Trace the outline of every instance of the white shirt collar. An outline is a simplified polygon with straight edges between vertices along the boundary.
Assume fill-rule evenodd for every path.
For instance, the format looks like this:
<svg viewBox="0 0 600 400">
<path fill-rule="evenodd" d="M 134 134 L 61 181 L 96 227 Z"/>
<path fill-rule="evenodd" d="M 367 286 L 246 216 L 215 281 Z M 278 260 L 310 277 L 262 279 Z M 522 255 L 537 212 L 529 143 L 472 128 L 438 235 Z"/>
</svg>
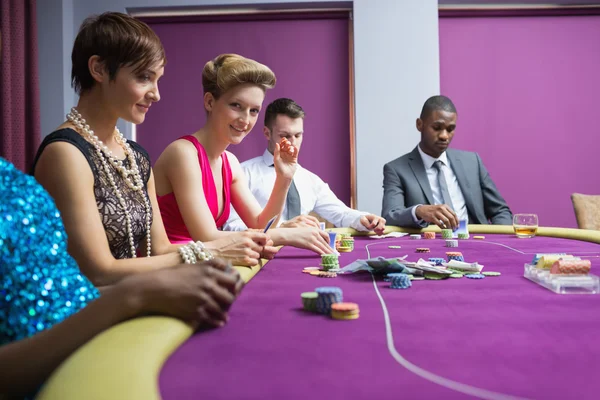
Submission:
<svg viewBox="0 0 600 400">
<path fill-rule="evenodd" d="M 445 166 L 449 166 L 449 161 L 448 163 L 447 155 L 445 151 L 436 159 L 436 158 L 430 156 L 423 152 L 419 145 L 417 145 L 418 150 L 421 156 L 424 166 L 426 170 L 432 168 L 435 161 L 439 161 L 438 160 L 442 161 Z"/>
<path fill-rule="evenodd" d="M 270 153 L 268 149 L 266 149 L 262 156 L 263 162 L 269 167 L 274 164 L 274 158 L 272 154 Z"/>
</svg>

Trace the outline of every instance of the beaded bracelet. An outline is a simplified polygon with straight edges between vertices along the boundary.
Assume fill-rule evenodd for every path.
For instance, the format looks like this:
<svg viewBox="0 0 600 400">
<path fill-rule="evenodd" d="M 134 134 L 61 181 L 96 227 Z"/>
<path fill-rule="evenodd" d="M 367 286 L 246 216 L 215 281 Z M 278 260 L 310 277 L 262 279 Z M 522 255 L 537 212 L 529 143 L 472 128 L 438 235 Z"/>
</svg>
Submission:
<svg viewBox="0 0 600 400">
<path fill-rule="evenodd" d="M 197 259 L 195 254 L 193 250 L 192 250 L 186 245 L 187 246 L 183 246 L 179 247 L 178 251 L 182 259 L 185 264 L 196 264 L 198 260 Z"/>
<path fill-rule="evenodd" d="M 207 261 L 215 257 L 211 254 L 201 241 L 196 241 L 198 242 L 190 242 L 188 246 L 189 246 L 199 261 Z"/>
</svg>

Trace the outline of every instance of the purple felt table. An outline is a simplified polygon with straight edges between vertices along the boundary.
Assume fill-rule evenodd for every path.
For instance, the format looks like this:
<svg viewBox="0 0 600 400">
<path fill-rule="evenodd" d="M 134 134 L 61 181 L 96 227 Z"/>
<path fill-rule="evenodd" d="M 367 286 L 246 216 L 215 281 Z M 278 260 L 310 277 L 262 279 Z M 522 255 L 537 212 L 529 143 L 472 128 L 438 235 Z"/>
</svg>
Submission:
<svg viewBox="0 0 600 400">
<path fill-rule="evenodd" d="M 446 251 L 462 251 L 466 261 L 477 261 L 485 265 L 485 270 L 502 272 L 501 277 L 487 277 L 481 280 L 457 279 L 414 281 L 411 289 L 391 290 L 388 283 L 376 278 L 377 292 L 369 273 L 340 276 L 334 279 L 320 278 L 301 273 L 303 267 L 319 265 L 319 258 L 308 252 L 291 248 L 283 248 L 276 258 L 268 263 L 247 286 L 230 313 L 231 320 L 226 327 L 196 334 L 175 351 L 163 367 L 159 379 L 160 392 L 164 400 L 205 399 L 394 399 L 398 398 L 423 399 L 501 398 L 594 399 L 600 397 L 600 345 L 600 295 L 558 295 L 523 278 L 523 264 L 530 261 L 535 253 L 562 252 L 591 258 L 593 273 L 600 253 L 600 245 L 585 242 L 555 238 L 518 239 L 512 236 L 487 235 L 485 240 L 460 240 L 458 249 L 445 248 L 443 240 L 377 239 L 357 238 L 354 251 L 340 256 L 342 266 L 367 256 L 367 246 L 371 256 L 394 257 L 408 255 L 409 260 L 446 255 Z M 343 289 L 345 301 L 359 302 L 361 312 L 358 320 L 340 321 L 302 311 L 300 293 L 320 286 L 337 286 Z M 415 247 L 429 247 L 432 253 L 416 254 Z M 387 331 L 383 303 L 389 314 L 388 322 L 392 332 Z M 388 245 L 401 245 L 402 249 L 389 249 Z"/>
</svg>

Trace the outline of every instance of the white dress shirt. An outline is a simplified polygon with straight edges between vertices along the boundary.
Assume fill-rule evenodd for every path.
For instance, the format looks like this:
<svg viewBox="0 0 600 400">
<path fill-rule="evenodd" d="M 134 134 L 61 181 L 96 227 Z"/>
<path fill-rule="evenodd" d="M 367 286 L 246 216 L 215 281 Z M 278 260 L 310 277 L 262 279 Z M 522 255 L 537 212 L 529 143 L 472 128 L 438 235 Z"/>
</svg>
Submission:
<svg viewBox="0 0 600 400">
<path fill-rule="evenodd" d="M 326 183 L 315 174 L 298 165 L 293 179 L 300 196 L 301 208 L 301 214 L 305 215 L 313 211 L 337 227 L 350 227 L 360 231 L 368 230 L 360 223 L 360 217 L 369 213 L 354 210 L 348 207 L 334 194 Z M 273 155 L 266 149 L 263 155 L 241 163 L 242 168 L 246 176 L 249 187 L 261 207 L 265 207 L 268 201 L 275 183 L 276 173 L 273 163 Z M 224 230 L 236 231 L 248 229 L 232 207 L 230 217 L 224 226 Z M 287 206 L 283 212 L 283 216 L 287 215 Z M 282 216 L 280 223 L 286 221 Z"/>
<path fill-rule="evenodd" d="M 442 162 L 441 170 L 444 174 L 445 179 L 447 183 L 449 192 L 454 210 L 459 220 L 468 220 L 468 213 L 464 197 L 461 190 L 456 177 L 450 165 L 446 152 L 445 152 L 437 159 L 425 154 L 419 146 L 417 146 L 419 152 L 421 156 L 432 192 L 434 204 L 444 204 L 442 193 L 437 177 L 437 169 L 432 165 L 438 160 Z M 416 205 L 412 209 L 413 220 L 418 223 L 420 222 L 416 216 Z"/>
</svg>

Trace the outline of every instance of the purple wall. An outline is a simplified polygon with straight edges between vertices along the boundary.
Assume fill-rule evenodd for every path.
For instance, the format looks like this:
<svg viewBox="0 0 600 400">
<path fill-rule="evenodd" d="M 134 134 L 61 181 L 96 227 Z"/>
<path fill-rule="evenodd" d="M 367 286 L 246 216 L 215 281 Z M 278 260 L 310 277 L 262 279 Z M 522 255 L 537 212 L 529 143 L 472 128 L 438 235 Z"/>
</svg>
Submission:
<svg viewBox="0 0 600 400">
<path fill-rule="evenodd" d="M 268 92 L 263 107 L 278 97 L 288 97 L 297 101 L 305 110 L 305 137 L 299 157 L 300 163 L 326 181 L 341 200 L 349 205 L 350 193 L 349 98 L 348 77 L 348 19 L 331 18 L 327 19 L 196 22 L 149 23 L 163 41 L 168 60 L 160 86 L 161 101 L 152 107 L 144 124 L 137 127 L 137 141 L 147 149 L 154 162 L 169 143 L 181 136 L 193 133 L 204 124 L 205 116 L 202 101 L 201 71 L 207 61 L 222 53 L 237 53 L 256 60 L 269 66 L 277 75 L 277 86 Z M 262 133 L 264 111 L 260 111 L 259 122 L 241 145 L 228 147 L 241 161 L 263 154 L 267 143 Z"/>
<path fill-rule="evenodd" d="M 600 46 L 600 16 L 577 17 L 455 18 L 440 18 L 440 52 L 442 93 L 452 98 L 458 109 L 458 128 L 452 147 L 479 152 L 500 190 L 514 212 L 536 212 L 542 226 L 577 227 L 570 196 L 573 192 L 600 194 L 600 177 L 595 171 L 596 156 L 600 142 L 598 131 Z"/>
</svg>

